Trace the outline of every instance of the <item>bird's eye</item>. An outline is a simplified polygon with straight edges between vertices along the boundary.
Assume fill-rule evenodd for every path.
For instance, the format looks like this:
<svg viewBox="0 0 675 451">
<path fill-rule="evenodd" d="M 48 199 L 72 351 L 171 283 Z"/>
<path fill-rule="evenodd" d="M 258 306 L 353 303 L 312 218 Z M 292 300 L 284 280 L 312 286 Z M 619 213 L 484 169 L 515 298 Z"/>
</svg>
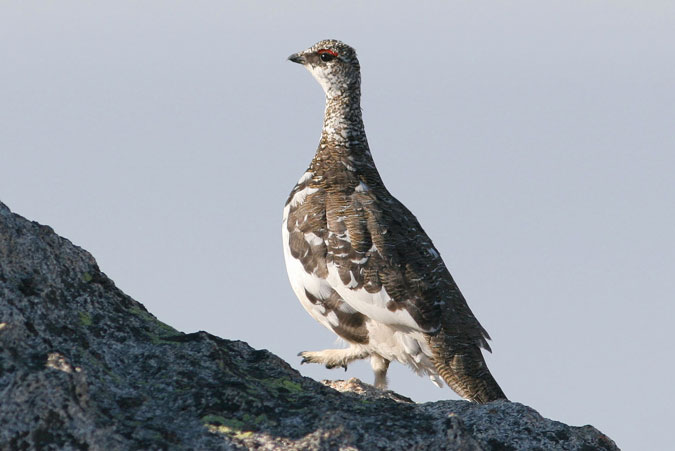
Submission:
<svg viewBox="0 0 675 451">
<path fill-rule="evenodd" d="M 319 56 L 322 61 L 327 62 L 333 60 L 336 56 L 337 58 L 337 53 L 333 51 L 327 49 L 323 49 L 318 51 Z"/>
</svg>

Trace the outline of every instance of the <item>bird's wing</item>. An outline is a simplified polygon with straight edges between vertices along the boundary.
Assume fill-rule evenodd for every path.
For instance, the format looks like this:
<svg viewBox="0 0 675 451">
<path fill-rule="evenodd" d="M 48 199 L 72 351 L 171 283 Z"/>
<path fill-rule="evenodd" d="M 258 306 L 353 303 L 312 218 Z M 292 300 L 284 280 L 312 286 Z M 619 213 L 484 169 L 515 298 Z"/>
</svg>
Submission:
<svg viewBox="0 0 675 451">
<path fill-rule="evenodd" d="M 358 191 L 347 194 L 329 194 L 326 198 L 326 219 L 328 232 L 326 237 L 328 282 L 347 304 L 370 318 L 380 322 L 433 334 L 441 328 L 452 330 L 479 346 L 489 348 L 486 341 L 489 337 L 473 315 L 435 247 L 413 214 L 383 188 Z"/>
</svg>

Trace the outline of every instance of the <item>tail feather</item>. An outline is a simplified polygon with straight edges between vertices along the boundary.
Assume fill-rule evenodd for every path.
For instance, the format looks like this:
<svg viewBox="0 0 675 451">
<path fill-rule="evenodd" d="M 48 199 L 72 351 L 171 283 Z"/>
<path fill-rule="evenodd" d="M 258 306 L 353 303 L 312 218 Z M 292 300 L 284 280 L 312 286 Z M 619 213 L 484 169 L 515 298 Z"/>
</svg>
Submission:
<svg viewBox="0 0 675 451">
<path fill-rule="evenodd" d="M 479 403 L 485 403 L 500 399 L 507 399 L 504 393 L 491 374 L 489 370 L 479 347 L 475 345 L 458 345 L 457 341 L 451 340 L 442 332 L 434 336 L 429 336 L 428 340 L 433 354 L 433 361 L 438 372 L 448 386 L 465 399 Z"/>
</svg>

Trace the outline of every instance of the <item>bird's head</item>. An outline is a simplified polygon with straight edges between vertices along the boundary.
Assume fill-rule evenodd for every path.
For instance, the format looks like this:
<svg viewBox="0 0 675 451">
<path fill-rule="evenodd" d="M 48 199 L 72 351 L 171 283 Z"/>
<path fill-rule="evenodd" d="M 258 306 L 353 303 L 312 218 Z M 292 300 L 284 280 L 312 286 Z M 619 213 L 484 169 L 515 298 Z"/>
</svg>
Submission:
<svg viewBox="0 0 675 451">
<path fill-rule="evenodd" d="M 323 88 L 328 98 L 334 97 L 354 92 L 358 92 L 360 87 L 360 66 L 354 49 L 338 40 L 322 40 L 305 50 L 291 55 L 288 60 L 301 64 L 310 71 L 310 72 Z"/>
</svg>

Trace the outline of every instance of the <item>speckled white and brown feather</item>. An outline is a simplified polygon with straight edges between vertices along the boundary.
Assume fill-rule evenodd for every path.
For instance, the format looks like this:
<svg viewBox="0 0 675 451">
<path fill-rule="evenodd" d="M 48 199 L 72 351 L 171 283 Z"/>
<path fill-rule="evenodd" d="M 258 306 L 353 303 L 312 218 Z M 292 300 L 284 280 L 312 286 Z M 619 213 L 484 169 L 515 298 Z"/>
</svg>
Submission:
<svg viewBox="0 0 675 451">
<path fill-rule="evenodd" d="M 412 213 L 387 191 L 374 164 L 367 142 L 360 109 L 360 68 L 354 49 L 339 41 L 326 40 L 288 58 L 304 65 L 320 83 L 326 94 L 326 107 L 320 143 L 312 162 L 291 192 L 284 208 L 282 232 L 286 266 L 293 290 L 311 316 L 350 344 L 349 349 L 302 352 L 303 362 L 322 363 L 329 367 L 346 366 L 350 361 L 369 357 L 376 374 L 376 386 L 385 387 L 389 361 L 398 361 L 431 378 L 440 385 L 441 378 L 463 397 L 480 402 L 505 397 L 488 371 L 480 351 L 481 347 L 489 350 L 487 333 L 476 320 L 434 246 Z"/>
</svg>

